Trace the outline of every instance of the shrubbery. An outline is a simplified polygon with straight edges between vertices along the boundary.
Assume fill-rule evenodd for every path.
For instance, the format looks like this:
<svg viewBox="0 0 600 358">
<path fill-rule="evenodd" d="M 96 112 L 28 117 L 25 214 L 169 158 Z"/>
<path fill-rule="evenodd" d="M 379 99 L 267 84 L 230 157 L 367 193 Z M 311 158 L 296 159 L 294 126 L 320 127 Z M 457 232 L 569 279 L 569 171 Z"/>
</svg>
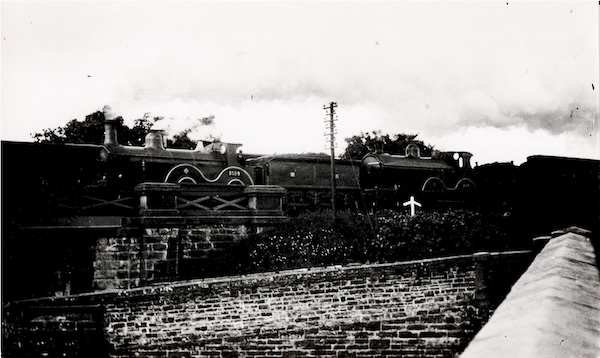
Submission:
<svg viewBox="0 0 600 358">
<path fill-rule="evenodd" d="M 330 211 L 308 213 L 292 218 L 285 226 L 263 233 L 250 236 L 242 245 L 247 260 L 243 271 L 270 271 L 303 267 L 322 266 L 351 263 L 384 262 L 467 253 L 485 250 L 499 250 L 519 247 L 519 239 L 511 233 L 509 219 L 492 215 L 483 215 L 474 211 L 462 210 L 422 212 L 414 217 L 404 213 L 387 211 L 368 216 L 360 213 L 343 212 L 338 214 L 335 221 Z"/>
<path fill-rule="evenodd" d="M 283 227 L 257 235 L 253 235 L 248 239 L 247 246 L 252 271 L 276 270 L 303 267 L 320 266 L 357 261 L 361 261 L 365 256 L 366 243 L 372 235 L 366 218 L 362 215 L 347 213 L 339 213 L 335 222 L 330 211 L 303 214 L 293 218 Z"/>
</svg>

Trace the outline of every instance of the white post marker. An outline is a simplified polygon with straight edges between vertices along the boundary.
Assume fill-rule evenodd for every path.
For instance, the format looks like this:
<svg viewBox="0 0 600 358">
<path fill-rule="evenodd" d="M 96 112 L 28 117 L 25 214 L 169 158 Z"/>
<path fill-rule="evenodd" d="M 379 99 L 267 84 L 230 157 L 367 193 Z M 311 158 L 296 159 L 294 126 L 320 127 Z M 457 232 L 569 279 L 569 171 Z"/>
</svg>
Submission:
<svg viewBox="0 0 600 358">
<path fill-rule="evenodd" d="M 410 200 L 406 202 L 403 203 L 403 206 L 407 206 L 410 205 L 411 209 L 411 216 L 415 216 L 415 206 L 421 207 L 422 205 L 416 201 L 414 200 L 414 196 L 410 196 Z"/>
</svg>

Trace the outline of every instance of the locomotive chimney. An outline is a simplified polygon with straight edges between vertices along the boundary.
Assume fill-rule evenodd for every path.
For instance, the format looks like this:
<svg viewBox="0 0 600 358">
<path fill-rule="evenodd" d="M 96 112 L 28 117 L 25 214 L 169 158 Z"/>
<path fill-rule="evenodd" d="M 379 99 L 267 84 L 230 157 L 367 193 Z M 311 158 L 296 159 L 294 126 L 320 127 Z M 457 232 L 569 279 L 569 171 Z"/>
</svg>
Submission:
<svg viewBox="0 0 600 358">
<path fill-rule="evenodd" d="M 378 137 L 378 138 L 375 139 L 374 146 L 374 150 L 376 154 L 383 154 L 384 152 L 384 141 L 383 139 Z"/>
<path fill-rule="evenodd" d="M 152 129 L 151 129 L 145 138 L 145 148 L 150 149 L 161 150 L 165 150 L 165 148 L 163 140 L 162 130 Z"/>
<path fill-rule="evenodd" d="M 116 121 L 114 120 L 105 120 L 104 123 L 104 140 L 103 144 L 106 145 L 118 145 L 117 138 L 116 125 L 115 127 Z"/>
</svg>

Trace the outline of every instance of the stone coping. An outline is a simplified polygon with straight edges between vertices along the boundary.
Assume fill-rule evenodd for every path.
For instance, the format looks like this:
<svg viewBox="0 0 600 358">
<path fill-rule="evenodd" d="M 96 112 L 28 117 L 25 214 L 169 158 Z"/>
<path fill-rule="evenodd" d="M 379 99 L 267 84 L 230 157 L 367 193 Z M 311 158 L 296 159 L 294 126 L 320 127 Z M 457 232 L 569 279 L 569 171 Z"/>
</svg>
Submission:
<svg viewBox="0 0 600 358">
<path fill-rule="evenodd" d="M 483 357 L 585 357 L 596 358 L 600 356 L 600 273 L 597 266 L 595 251 L 590 238 L 586 237 L 589 231 L 572 228 L 552 233 L 555 237 L 551 239 L 537 256 L 528 269 L 514 285 L 507 297 L 463 353 L 460 358 Z"/>
</svg>

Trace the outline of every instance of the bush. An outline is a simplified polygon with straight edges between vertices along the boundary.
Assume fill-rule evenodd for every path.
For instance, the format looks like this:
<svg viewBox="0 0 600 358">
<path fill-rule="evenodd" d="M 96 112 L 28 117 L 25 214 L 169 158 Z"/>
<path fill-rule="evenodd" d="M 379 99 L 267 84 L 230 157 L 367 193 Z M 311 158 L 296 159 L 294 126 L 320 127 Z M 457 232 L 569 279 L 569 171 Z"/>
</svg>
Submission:
<svg viewBox="0 0 600 358">
<path fill-rule="evenodd" d="M 331 211 L 305 213 L 290 219 L 289 223 L 284 227 L 272 231 L 250 236 L 246 243 L 249 256 L 249 269 L 253 271 L 280 270 L 284 269 L 341 264 L 359 260 L 365 257 L 365 248 L 369 238 L 368 224 L 366 218 L 359 214 L 345 212 L 337 214 L 337 221 L 333 217 Z"/>
<path fill-rule="evenodd" d="M 500 250 L 518 247 L 518 238 L 511 234 L 508 220 L 500 216 L 484 215 L 474 211 L 464 210 L 447 210 L 422 212 L 413 217 L 405 213 L 386 211 L 370 216 L 360 213 L 342 212 L 334 219 L 331 211 L 305 213 L 293 218 L 283 227 L 267 232 L 251 236 L 242 244 L 247 254 L 247 260 L 244 271 L 272 271 L 304 267 L 344 264 L 355 262 L 363 263 L 384 262 L 470 253 L 485 250 Z"/>
<path fill-rule="evenodd" d="M 423 212 L 413 217 L 403 213 L 393 212 L 386 212 L 379 214 L 376 220 L 377 233 L 375 239 L 372 243 L 372 252 L 376 261 L 388 261 L 392 260 L 442 256 L 470 253 L 483 250 L 505 249 L 514 246 L 509 242 L 509 237 L 506 225 L 502 225 L 502 219 L 498 217 L 485 217 L 475 211 L 461 210 L 437 211 Z"/>
</svg>

